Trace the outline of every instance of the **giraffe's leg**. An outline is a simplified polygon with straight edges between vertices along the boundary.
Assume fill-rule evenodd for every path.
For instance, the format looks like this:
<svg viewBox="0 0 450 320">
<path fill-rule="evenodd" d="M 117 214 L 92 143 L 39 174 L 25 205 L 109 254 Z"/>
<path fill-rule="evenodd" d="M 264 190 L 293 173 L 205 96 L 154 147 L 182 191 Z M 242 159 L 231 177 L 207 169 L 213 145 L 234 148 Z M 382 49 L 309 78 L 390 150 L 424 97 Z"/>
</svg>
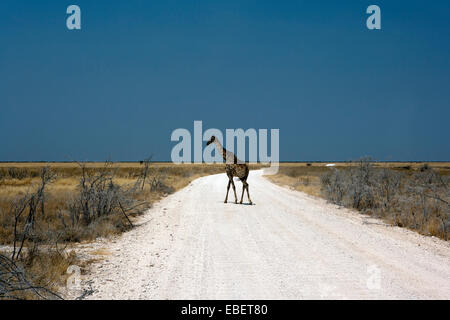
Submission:
<svg viewBox="0 0 450 320">
<path fill-rule="evenodd" d="M 226 199 L 225 197 L 224 203 L 227 203 L 227 200 L 230 187 L 231 181 L 232 180 L 229 180 L 227 188 Z"/>
<path fill-rule="evenodd" d="M 252 202 L 250 198 L 249 191 L 249 187 L 248 183 L 246 183 L 246 187 L 248 199 L 249 199 L 249 203 L 252 204 Z"/>
<path fill-rule="evenodd" d="M 243 201 L 243 199 L 245 189 L 246 185 L 245 187 L 245 183 L 243 180 L 242 184 L 243 183 L 242 193 L 240 203 L 241 205 Z"/>
<path fill-rule="evenodd" d="M 231 178 L 231 181 L 235 197 L 235 202 L 237 205 L 237 197 L 235 185 L 233 180 Z"/>
</svg>

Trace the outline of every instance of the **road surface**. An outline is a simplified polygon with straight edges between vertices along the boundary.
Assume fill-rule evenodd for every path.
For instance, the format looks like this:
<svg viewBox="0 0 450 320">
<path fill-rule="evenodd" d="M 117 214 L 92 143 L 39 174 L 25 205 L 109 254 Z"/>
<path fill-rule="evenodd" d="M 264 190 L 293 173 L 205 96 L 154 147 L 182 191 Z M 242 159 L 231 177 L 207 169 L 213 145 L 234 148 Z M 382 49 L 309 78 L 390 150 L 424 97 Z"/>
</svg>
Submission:
<svg viewBox="0 0 450 320">
<path fill-rule="evenodd" d="M 102 240 L 88 245 L 83 249 L 99 258 L 82 281 L 83 286 L 90 282 L 94 293 L 86 299 L 450 299 L 450 243 L 435 238 L 426 237 L 402 228 L 387 226 L 383 222 L 328 203 L 323 200 L 273 184 L 264 177 L 261 171 L 251 171 L 249 178 L 250 192 L 254 205 L 224 204 L 227 181 L 226 174 L 213 175 L 197 179 L 184 189 L 163 199 L 139 219 L 137 228 L 111 240 Z M 243 185 L 236 180 L 238 198 Z M 234 200 L 231 188 L 229 199 Z"/>
</svg>

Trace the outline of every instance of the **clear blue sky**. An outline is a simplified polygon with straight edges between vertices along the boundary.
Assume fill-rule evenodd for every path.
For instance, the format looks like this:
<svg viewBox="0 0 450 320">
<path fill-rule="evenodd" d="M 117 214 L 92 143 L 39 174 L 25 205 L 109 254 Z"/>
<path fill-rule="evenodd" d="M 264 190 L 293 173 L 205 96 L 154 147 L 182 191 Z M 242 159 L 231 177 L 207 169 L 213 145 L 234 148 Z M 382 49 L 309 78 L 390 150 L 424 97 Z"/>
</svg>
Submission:
<svg viewBox="0 0 450 320">
<path fill-rule="evenodd" d="M 69 1 L 1 0 L 0 5 L 0 160 L 105 160 L 138 160 L 152 153 L 159 160 L 170 160 L 170 133 L 177 128 L 192 128 L 194 120 L 203 120 L 204 128 L 280 128 L 280 160 L 352 160 L 369 154 L 379 160 L 450 160 L 450 32 L 450 1 L 261 1 L 198 1 L 74 0 Z M 66 7 L 71 4 L 80 5 L 82 12 L 82 31 L 69 31 L 66 27 Z M 380 5 L 382 13 L 382 31 L 369 31 L 366 27 L 366 7 L 372 4 Z"/>
</svg>

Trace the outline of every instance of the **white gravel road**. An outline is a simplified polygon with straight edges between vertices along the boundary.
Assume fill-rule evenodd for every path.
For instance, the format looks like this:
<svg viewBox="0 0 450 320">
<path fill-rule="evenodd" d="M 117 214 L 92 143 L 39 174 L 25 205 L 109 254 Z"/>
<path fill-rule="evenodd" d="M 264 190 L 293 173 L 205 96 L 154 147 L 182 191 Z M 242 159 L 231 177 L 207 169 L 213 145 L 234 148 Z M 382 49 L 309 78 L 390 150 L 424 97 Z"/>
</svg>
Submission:
<svg viewBox="0 0 450 320">
<path fill-rule="evenodd" d="M 112 240 L 103 240 L 85 246 L 84 251 L 102 259 L 93 265 L 82 281 L 84 287 L 89 280 L 95 292 L 87 299 L 450 299 L 450 243 L 435 238 L 426 237 L 405 229 L 388 226 L 380 221 L 336 206 L 319 199 L 275 185 L 264 178 L 261 171 L 251 171 L 248 181 L 254 205 L 224 204 L 227 181 L 225 174 L 208 176 L 195 180 L 187 187 L 159 202 L 138 220 L 138 227 Z M 236 182 L 239 197 L 242 186 L 240 182 Z M 231 193 L 229 199 L 235 200 Z"/>
</svg>

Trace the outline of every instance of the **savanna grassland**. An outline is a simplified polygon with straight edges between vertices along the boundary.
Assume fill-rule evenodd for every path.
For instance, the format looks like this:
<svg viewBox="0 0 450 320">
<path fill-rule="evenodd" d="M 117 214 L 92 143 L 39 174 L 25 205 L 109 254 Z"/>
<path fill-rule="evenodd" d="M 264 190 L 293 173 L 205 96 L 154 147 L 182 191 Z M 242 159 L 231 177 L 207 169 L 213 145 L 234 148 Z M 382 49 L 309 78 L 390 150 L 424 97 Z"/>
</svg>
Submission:
<svg viewBox="0 0 450 320">
<path fill-rule="evenodd" d="M 126 163 L 73 163 L 0 163 L 0 251 L 3 251 L 3 260 L 0 260 L 0 275 L 10 275 L 9 286 L 0 283 L 0 298 L 53 298 L 67 278 L 66 269 L 73 264 L 82 266 L 90 262 L 79 261 L 74 250 L 69 249 L 76 243 L 91 241 L 99 237 L 106 237 L 126 231 L 133 227 L 133 218 L 141 214 L 157 200 L 184 187 L 197 177 L 224 172 L 224 164 L 178 164 L 143 161 Z M 255 169 L 259 165 L 250 165 Z"/>
<path fill-rule="evenodd" d="M 98 238 L 119 234 L 134 227 L 133 221 L 156 201 L 184 187 L 197 177 L 224 172 L 224 164 L 185 164 L 159 163 L 145 161 L 125 163 L 74 163 L 0 163 L 0 254 L 0 298 L 23 299 L 57 298 L 68 277 L 67 270 L 70 265 L 79 265 L 83 269 L 91 262 L 79 259 L 74 248 L 77 243 L 88 243 Z M 329 201 L 381 219 L 393 225 L 410 228 L 423 234 L 449 240 L 450 230 L 450 163 L 435 162 L 425 163 L 375 162 L 364 159 L 356 162 L 336 163 L 334 167 L 327 167 L 325 163 L 281 163 L 278 174 L 267 177 L 274 182 L 314 196 L 323 197 Z M 249 169 L 260 169 L 263 165 L 251 164 Z"/>
<path fill-rule="evenodd" d="M 132 205 L 141 204 L 127 214 L 131 217 L 143 211 L 155 201 L 164 196 L 182 188 L 195 178 L 205 175 L 223 172 L 223 166 L 217 165 L 184 164 L 176 165 L 168 163 L 151 163 L 146 170 L 145 164 L 135 163 L 73 163 L 0 163 L 0 244 L 10 244 L 13 240 L 13 231 L 10 227 L 14 218 L 9 212 L 15 200 L 33 192 L 41 182 L 41 173 L 44 168 L 48 168 L 52 176 L 45 189 L 45 216 L 42 217 L 48 228 L 47 233 L 61 233 L 58 238 L 62 241 L 74 241 L 91 240 L 97 237 L 121 232 L 130 225 L 123 214 L 106 214 L 86 222 L 96 223 L 88 230 L 81 225 L 70 233 L 64 226 L 65 222 L 72 219 L 66 215 L 69 210 L 67 206 L 75 195 L 79 194 L 83 171 L 85 171 L 86 180 L 94 180 L 103 175 L 102 180 L 123 189 L 132 191 L 129 197 L 137 202 Z"/>
<path fill-rule="evenodd" d="M 268 177 L 271 181 L 306 193 L 310 195 L 322 197 L 333 203 L 357 210 L 365 214 L 380 218 L 392 225 L 408 228 L 419 232 L 424 235 L 435 236 L 446 240 L 450 240 L 450 162 L 432 162 L 428 163 L 408 162 L 374 162 L 367 159 L 353 162 L 339 163 L 327 168 L 326 163 L 281 163 L 278 174 Z"/>
</svg>

